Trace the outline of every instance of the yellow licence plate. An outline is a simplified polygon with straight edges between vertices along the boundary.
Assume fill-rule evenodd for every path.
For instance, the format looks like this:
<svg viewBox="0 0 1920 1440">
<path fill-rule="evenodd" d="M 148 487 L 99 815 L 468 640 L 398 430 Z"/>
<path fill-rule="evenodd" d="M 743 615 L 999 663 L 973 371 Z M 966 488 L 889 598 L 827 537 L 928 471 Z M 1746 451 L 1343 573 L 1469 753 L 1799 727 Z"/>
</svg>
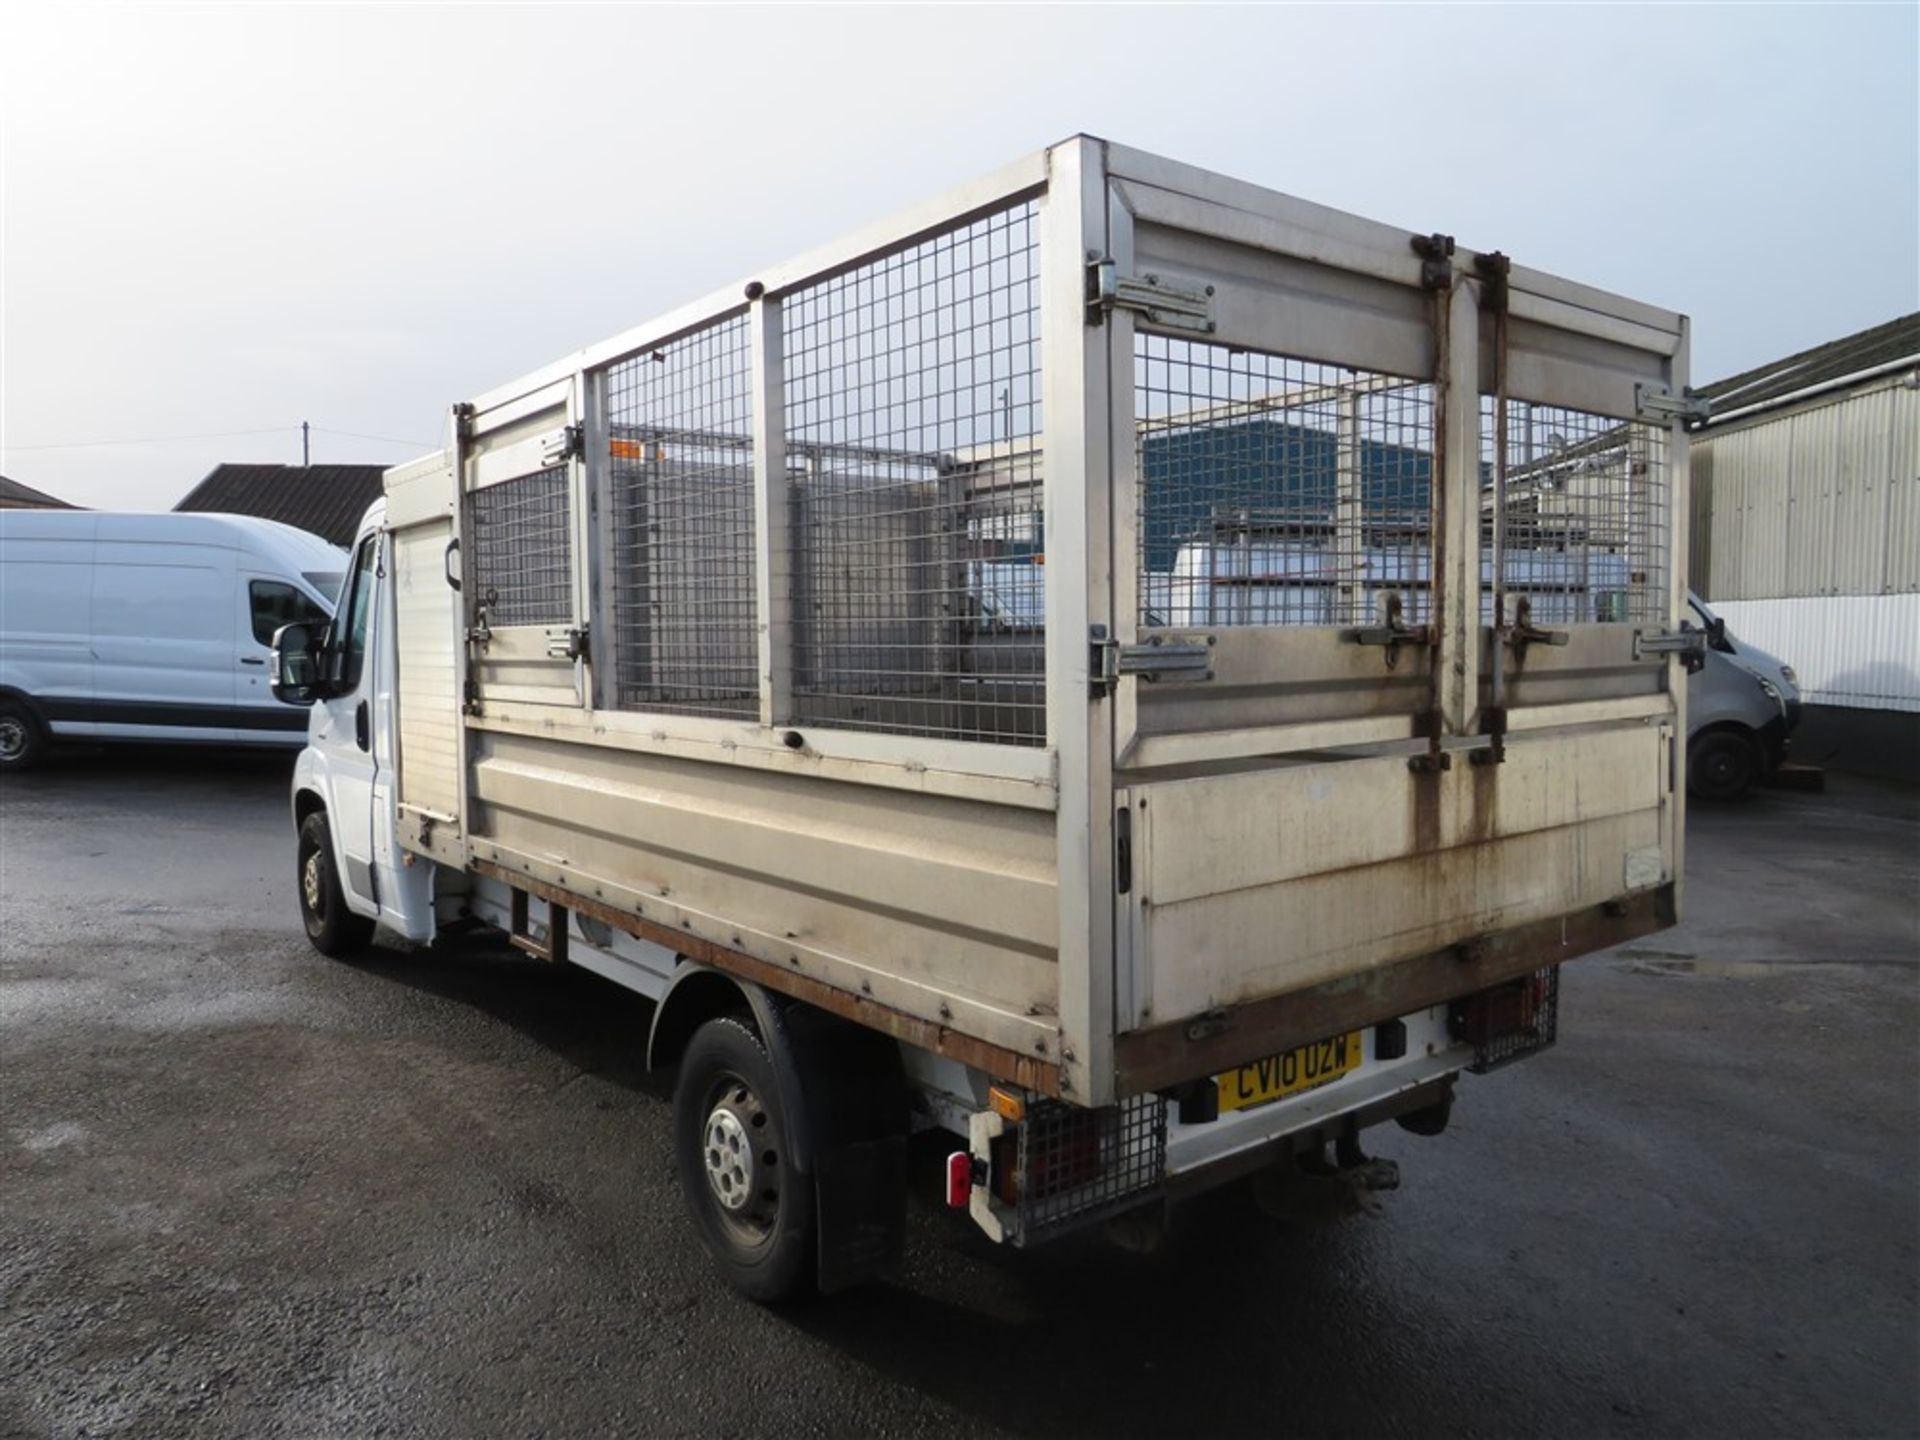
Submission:
<svg viewBox="0 0 1920 1440">
<path fill-rule="evenodd" d="M 1219 1108 L 1222 1113 L 1243 1109 L 1323 1086 L 1348 1074 L 1362 1064 L 1363 1032 L 1356 1031 L 1316 1042 L 1227 1071 L 1216 1077 L 1219 1089 Z"/>
</svg>

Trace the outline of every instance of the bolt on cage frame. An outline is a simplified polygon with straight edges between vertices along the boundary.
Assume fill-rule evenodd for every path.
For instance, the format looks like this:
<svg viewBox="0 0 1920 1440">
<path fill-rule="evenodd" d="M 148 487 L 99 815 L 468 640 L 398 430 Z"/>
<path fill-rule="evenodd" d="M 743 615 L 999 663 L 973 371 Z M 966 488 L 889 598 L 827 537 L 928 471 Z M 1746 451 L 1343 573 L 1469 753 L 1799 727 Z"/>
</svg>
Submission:
<svg viewBox="0 0 1920 1440">
<path fill-rule="evenodd" d="M 1058 1013 L 1025 1026 L 929 997 L 923 1014 L 1040 1061 L 1043 1088 L 1087 1104 L 1115 1096 L 1115 1036 L 1152 1023 L 1134 901 L 1118 894 L 1116 812 L 1157 772 L 1311 753 L 1499 749 L 1507 732 L 1602 722 L 1684 725 L 1674 668 L 1638 647 L 1642 632 L 1677 629 L 1683 606 L 1685 430 L 1640 397 L 1685 390 L 1688 334 L 1684 317 L 1083 135 L 932 202 L 546 367 L 459 408 L 452 448 L 462 498 L 454 523 L 469 560 L 463 688 L 500 731 L 549 732 L 557 706 L 628 748 L 1049 811 L 1056 815 Z M 550 485 L 567 475 L 566 529 L 568 614 L 552 614 L 553 555 L 487 541 L 507 485 Z"/>
</svg>

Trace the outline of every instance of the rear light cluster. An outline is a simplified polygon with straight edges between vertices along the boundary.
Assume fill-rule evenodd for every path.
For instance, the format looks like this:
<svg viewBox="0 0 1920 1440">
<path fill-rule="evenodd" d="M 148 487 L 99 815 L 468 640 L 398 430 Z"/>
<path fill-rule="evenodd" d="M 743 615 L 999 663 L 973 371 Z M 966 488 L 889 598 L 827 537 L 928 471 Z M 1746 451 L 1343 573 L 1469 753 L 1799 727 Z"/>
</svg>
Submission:
<svg viewBox="0 0 1920 1440">
<path fill-rule="evenodd" d="M 1479 1074 L 1534 1053 L 1553 1043 L 1556 1034 L 1559 966 L 1553 966 L 1453 1001 L 1449 1009 L 1449 1033 L 1456 1039 L 1476 1047 L 1476 1059 L 1470 1070 Z"/>
<path fill-rule="evenodd" d="M 1157 1095 L 1135 1097 L 1116 1105 L 1089 1109 L 1048 1101 L 1030 1101 L 995 1088 L 989 1106 L 1007 1122 L 1004 1132 L 989 1141 L 986 1160 L 962 1150 L 948 1155 L 946 1201 L 953 1208 L 969 1207 L 975 1188 L 984 1187 L 1009 1223 L 1006 1235 L 1017 1244 L 1024 1244 L 1101 1219 L 1152 1198 L 1165 1182 L 1167 1102 Z"/>
</svg>

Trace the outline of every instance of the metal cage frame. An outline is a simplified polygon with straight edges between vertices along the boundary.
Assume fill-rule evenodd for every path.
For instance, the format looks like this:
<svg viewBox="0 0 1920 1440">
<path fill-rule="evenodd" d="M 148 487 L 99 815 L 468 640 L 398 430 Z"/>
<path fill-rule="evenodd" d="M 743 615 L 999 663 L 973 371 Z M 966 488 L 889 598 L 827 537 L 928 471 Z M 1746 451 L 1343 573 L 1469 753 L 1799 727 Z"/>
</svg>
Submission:
<svg viewBox="0 0 1920 1440">
<path fill-rule="evenodd" d="M 480 696 L 474 727 L 792 775 L 839 780 L 1057 815 L 1058 1013 L 1036 1023 L 953 991 L 898 991 L 890 1004 L 1053 1066 L 1053 1092 L 1090 1105 L 1115 1097 L 1114 1036 L 1145 1020 L 1131 927 L 1141 898 L 1119 888 L 1120 821 L 1136 778 L 1165 770 L 1326 751 L 1378 754 L 1497 744 L 1502 733 L 1599 724 L 1685 726 L 1678 665 L 1640 651 L 1644 631 L 1678 628 L 1684 609 L 1686 434 L 1669 400 L 1687 387 L 1688 329 L 1685 317 L 1243 182 L 1083 135 L 487 392 L 458 411 L 452 453 L 461 492 L 563 463 L 572 477 L 572 627 L 464 655 L 459 680 Z M 1366 386 L 1423 386 L 1417 443 L 1430 444 L 1428 562 L 1449 603 L 1373 617 L 1368 595 L 1349 595 L 1324 625 L 1155 625 L 1144 582 L 1141 441 L 1132 393 L 1137 344 L 1173 341 L 1285 357 L 1306 379 L 1331 366 Z M 808 705 L 795 480 L 811 461 L 808 447 L 916 463 L 931 497 L 963 466 L 1021 465 L 1044 518 L 1043 631 L 1024 638 L 1041 667 L 1023 683 L 1026 731 L 943 723 L 847 725 Z M 738 685 L 723 705 L 622 703 L 616 616 L 622 564 L 605 518 L 617 514 L 615 440 L 636 418 L 618 413 L 613 372 L 724 324 L 745 326 L 746 392 L 727 443 L 751 452 L 753 705 Z M 1034 419 L 920 448 L 925 423 L 889 421 L 876 435 L 821 435 L 791 426 L 787 306 L 1015 211 L 1031 215 L 1033 362 L 1011 398 Z M 1497 406 L 1524 402 L 1643 428 L 1664 449 L 1664 488 L 1649 498 L 1668 560 L 1621 623 L 1574 625 L 1562 644 L 1484 613 L 1480 596 L 1486 485 L 1482 400 Z M 537 878 L 567 884 L 562 866 L 495 852 Z M 825 983 L 858 992 L 863 976 L 824 964 Z M 981 582 L 950 578 L 917 589 L 948 598 Z M 738 625 L 748 597 L 734 585 L 723 601 Z M 471 554 L 470 505 L 455 520 Z"/>
</svg>

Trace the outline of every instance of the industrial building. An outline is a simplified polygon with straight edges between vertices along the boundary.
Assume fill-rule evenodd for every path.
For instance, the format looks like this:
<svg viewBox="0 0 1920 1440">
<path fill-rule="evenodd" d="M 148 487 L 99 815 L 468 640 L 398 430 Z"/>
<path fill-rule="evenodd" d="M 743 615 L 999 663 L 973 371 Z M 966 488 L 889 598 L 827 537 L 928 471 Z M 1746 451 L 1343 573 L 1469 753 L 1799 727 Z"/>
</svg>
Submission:
<svg viewBox="0 0 1920 1440">
<path fill-rule="evenodd" d="M 1735 634 L 1795 666 L 1808 709 L 1795 748 L 1801 758 L 1866 772 L 1920 778 L 1920 312 L 1702 387 L 1713 413 L 1693 431 L 1690 579 Z"/>
</svg>

